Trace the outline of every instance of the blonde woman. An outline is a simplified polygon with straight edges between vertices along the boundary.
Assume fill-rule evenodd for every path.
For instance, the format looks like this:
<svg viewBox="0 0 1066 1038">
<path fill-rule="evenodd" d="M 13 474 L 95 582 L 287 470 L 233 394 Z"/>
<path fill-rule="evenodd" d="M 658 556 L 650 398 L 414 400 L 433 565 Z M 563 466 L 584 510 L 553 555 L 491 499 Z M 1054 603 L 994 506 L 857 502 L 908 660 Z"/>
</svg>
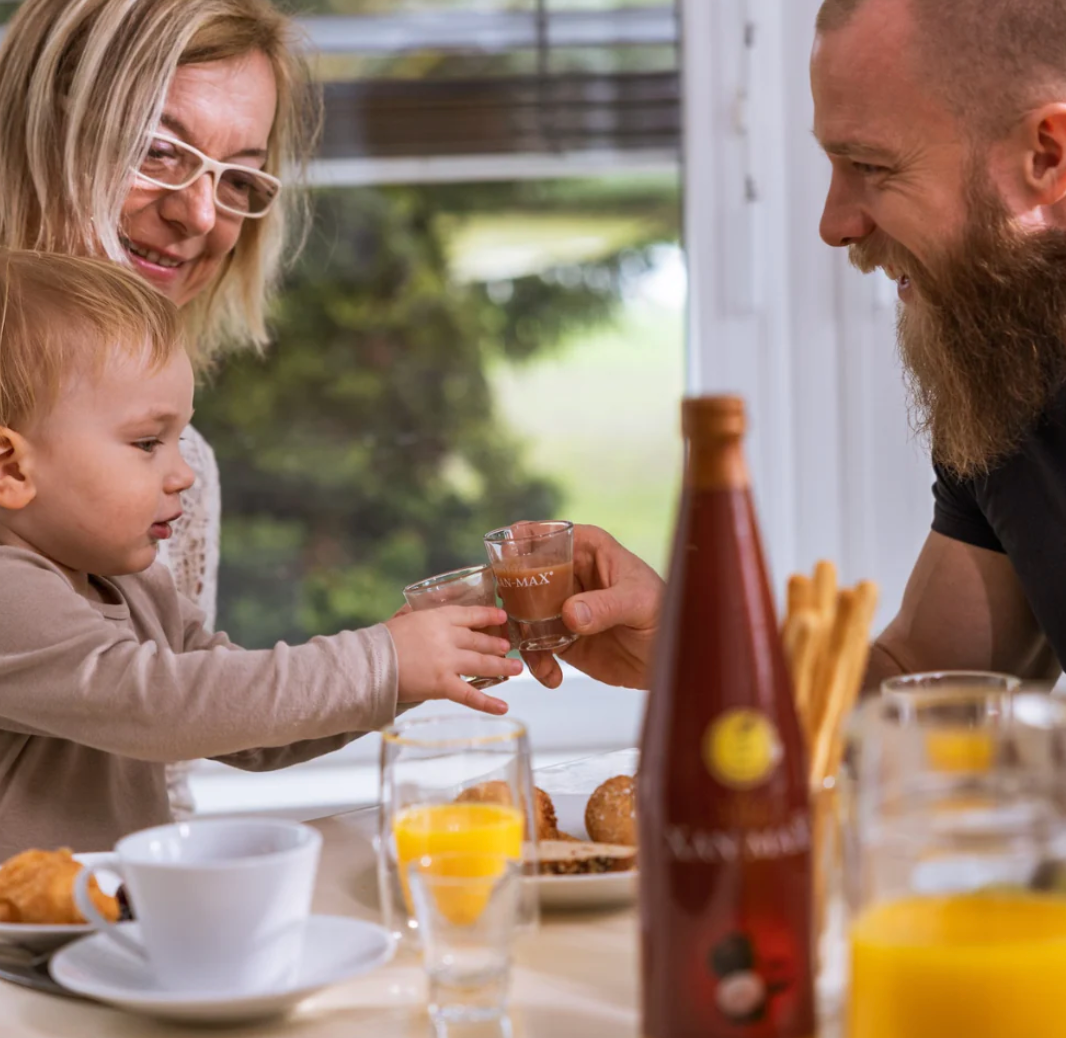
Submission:
<svg viewBox="0 0 1066 1038">
<path fill-rule="evenodd" d="M 305 195 L 293 188 L 307 165 L 318 123 L 318 103 L 292 23 L 265 0 L 26 0 L 7 26 L 0 57 L 0 246 L 105 256 L 130 267 L 179 306 L 201 372 L 228 349 L 262 349 L 267 342 L 266 315 L 283 253 L 294 254 L 306 225 Z M 159 555 L 172 568 L 179 590 L 195 601 L 214 624 L 220 512 L 217 465 L 209 445 L 190 427 L 181 448 L 197 479 L 183 498 L 184 513 Z M 172 769 L 172 802 L 179 815 L 192 809 L 183 768 Z"/>
</svg>

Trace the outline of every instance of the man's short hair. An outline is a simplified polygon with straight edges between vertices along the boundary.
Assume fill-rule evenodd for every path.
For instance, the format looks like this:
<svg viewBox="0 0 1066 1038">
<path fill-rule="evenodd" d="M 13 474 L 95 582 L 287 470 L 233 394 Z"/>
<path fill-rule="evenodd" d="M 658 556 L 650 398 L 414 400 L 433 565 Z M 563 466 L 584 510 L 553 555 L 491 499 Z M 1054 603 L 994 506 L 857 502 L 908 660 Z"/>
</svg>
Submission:
<svg viewBox="0 0 1066 1038">
<path fill-rule="evenodd" d="M 110 261 L 0 248 L 0 427 L 17 428 L 52 409 L 64 387 L 78 376 L 99 377 L 109 360 L 117 356 L 142 357 L 148 371 L 164 364 L 183 343 L 177 308 L 137 275 Z"/>
<path fill-rule="evenodd" d="M 1000 139 L 1025 113 L 1045 103 L 1066 98 L 1066 4 L 1061 0 L 891 0 L 909 9 L 914 20 L 917 66 L 935 91 L 980 141 Z M 860 8 L 881 0 L 824 0 L 817 19 L 817 32 L 831 32 L 846 26 Z"/>
</svg>

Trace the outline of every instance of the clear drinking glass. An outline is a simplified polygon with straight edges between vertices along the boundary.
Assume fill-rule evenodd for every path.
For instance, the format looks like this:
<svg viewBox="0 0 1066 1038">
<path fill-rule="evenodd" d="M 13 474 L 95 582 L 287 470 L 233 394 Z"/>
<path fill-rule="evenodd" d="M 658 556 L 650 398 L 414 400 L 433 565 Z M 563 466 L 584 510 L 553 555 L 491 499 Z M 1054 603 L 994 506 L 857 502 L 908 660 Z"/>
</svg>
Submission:
<svg viewBox="0 0 1066 1038">
<path fill-rule="evenodd" d="M 495 574 L 497 590 L 510 619 L 517 630 L 519 648 L 523 651 L 560 651 L 574 642 L 578 637 L 567 628 L 561 617 L 563 604 L 574 592 L 573 557 L 573 524 L 567 521 L 535 521 L 518 523 L 489 532 L 484 538 L 487 552 Z"/>
<path fill-rule="evenodd" d="M 522 893 L 522 870 L 518 863 L 500 855 L 450 853 L 423 857 L 409 865 L 408 876 L 422 944 L 424 961 L 429 980 L 429 1012 L 439 1033 L 447 1033 L 447 1025 L 478 1023 L 500 1019 L 506 1014 L 511 964 L 511 952 L 519 918 Z"/>
<path fill-rule="evenodd" d="M 451 571 L 431 577 L 405 587 L 403 592 L 406 602 L 416 611 L 431 609 L 447 605 L 496 607 L 496 588 L 491 565 L 482 565 Z M 467 679 L 468 683 L 480 691 L 506 682 L 508 677 L 472 677 Z M 483 633 L 502 638 L 511 639 L 506 626 L 498 625 L 480 629 Z"/>
<path fill-rule="evenodd" d="M 841 792 L 845 807 L 844 852 L 850 970 L 847 1024 L 848 1038 L 941 1038 L 946 1035 L 986 1038 L 1020 1035 L 1030 1038 L 1059 1038 L 1063 1025 L 1062 977 L 1066 975 L 1066 701 L 1044 694 L 995 690 L 982 692 L 947 689 L 874 698 L 859 708 L 849 723 Z"/>
<path fill-rule="evenodd" d="M 381 755 L 381 804 L 379 817 L 378 870 L 380 898 L 386 926 L 399 938 L 417 937 L 418 921 L 412 909 L 406 871 L 412 862 L 446 853 L 501 855 L 517 862 L 524 875 L 537 875 L 533 781 L 527 729 L 516 720 L 470 713 L 458 715 L 415 717 L 398 722 L 383 732 Z M 519 906 L 519 924 L 526 928 L 536 923 L 538 910 L 536 884 L 524 884 Z"/>
<path fill-rule="evenodd" d="M 943 671 L 913 674 L 887 680 L 881 686 L 883 696 L 900 696 L 905 709 L 913 696 L 935 694 L 946 699 L 939 712 L 947 711 L 954 696 L 979 695 L 989 710 L 998 698 L 1005 701 L 1022 687 L 1020 679 L 1006 674 L 978 671 Z M 944 768 L 965 768 L 968 761 L 977 764 L 988 760 L 991 750 L 989 735 L 981 725 L 949 726 L 940 731 L 929 733 L 926 737 L 928 753 Z"/>
</svg>

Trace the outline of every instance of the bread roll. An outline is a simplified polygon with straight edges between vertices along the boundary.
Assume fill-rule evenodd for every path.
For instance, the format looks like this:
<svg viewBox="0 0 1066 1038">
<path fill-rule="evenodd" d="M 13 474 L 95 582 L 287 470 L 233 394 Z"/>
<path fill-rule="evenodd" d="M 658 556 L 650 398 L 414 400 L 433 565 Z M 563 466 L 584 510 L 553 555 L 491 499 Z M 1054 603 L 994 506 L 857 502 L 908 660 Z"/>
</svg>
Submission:
<svg viewBox="0 0 1066 1038">
<path fill-rule="evenodd" d="M 503 781 L 491 781 L 476 785 L 465 790 L 456 798 L 456 802 L 495 803 L 512 807 L 513 801 L 510 785 Z M 534 811 L 538 840 L 550 840 L 558 837 L 557 822 L 554 806 L 549 795 L 539 788 L 534 788 Z"/>
<path fill-rule="evenodd" d="M 591 840 L 595 842 L 633 847 L 637 846 L 635 785 L 633 777 L 622 775 L 611 778 L 599 786 L 589 799 L 585 814 L 586 827 Z"/>
</svg>

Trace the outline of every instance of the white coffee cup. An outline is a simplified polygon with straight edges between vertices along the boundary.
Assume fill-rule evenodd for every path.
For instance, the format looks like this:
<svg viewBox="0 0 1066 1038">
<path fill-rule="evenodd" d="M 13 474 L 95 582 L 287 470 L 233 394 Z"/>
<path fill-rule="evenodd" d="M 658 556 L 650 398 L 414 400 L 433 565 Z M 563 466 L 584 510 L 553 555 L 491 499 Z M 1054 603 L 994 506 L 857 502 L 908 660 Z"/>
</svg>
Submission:
<svg viewBox="0 0 1066 1038">
<path fill-rule="evenodd" d="M 294 980 L 300 958 L 305 924 L 309 914 L 321 845 L 319 832 L 296 822 L 264 819 L 199 819 L 135 832 L 116 843 L 114 853 L 79 872 L 74 892 L 75 901 L 86 920 L 129 952 L 147 961 L 159 984 L 171 990 L 252 993 L 278 990 Z M 117 873 L 125 881 L 143 944 L 103 918 L 88 896 L 88 880 L 97 870 Z"/>
</svg>

